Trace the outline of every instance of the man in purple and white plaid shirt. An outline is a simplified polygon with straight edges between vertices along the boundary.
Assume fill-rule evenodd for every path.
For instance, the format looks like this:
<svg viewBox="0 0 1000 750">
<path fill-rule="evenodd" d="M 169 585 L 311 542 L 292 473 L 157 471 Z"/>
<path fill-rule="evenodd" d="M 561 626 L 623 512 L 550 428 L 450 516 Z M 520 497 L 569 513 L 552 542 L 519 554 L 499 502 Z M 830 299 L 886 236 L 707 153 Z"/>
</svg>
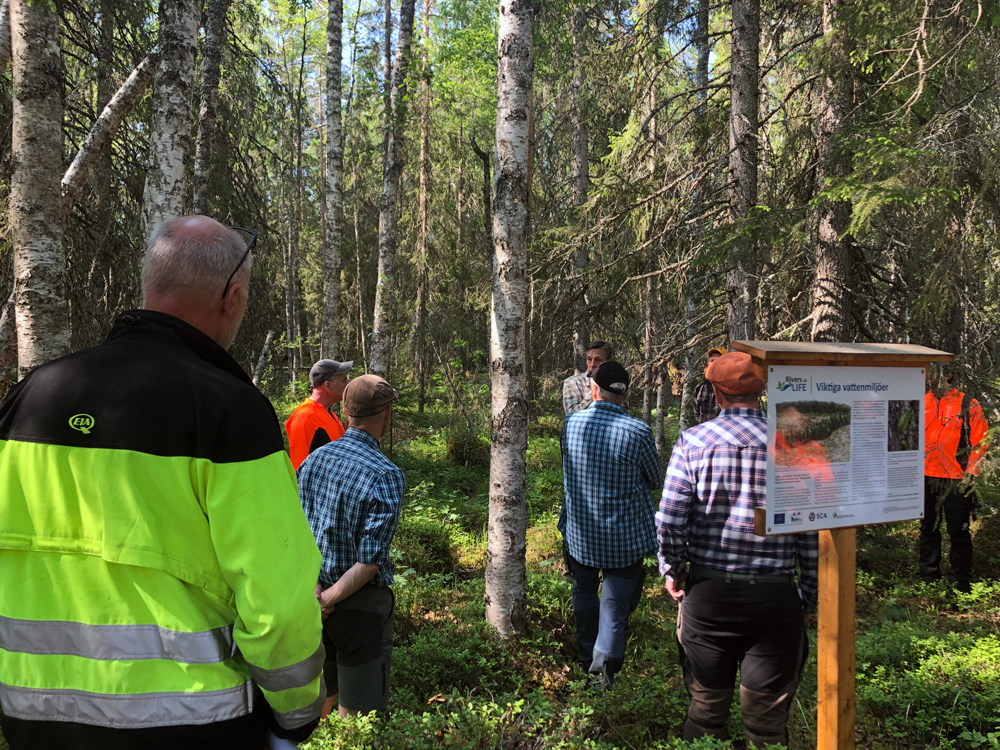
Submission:
<svg viewBox="0 0 1000 750">
<path fill-rule="evenodd" d="M 758 403 L 765 384 L 755 374 L 749 354 L 732 352 L 711 363 L 706 373 L 722 409 L 718 418 L 680 433 L 671 458 L 656 519 L 660 568 L 670 595 L 680 603 L 677 634 L 685 680 L 691 701 L 683 732 L 685 741 L 707 735 L 724 739 L 736 672 L 740 671 L 740 700 L 748 745 L 787 744 L 787 713 L 795 694 L 807 650 L 805 623 L 817 605 L 818 537 L 816 532 L 764 538 L 754 535 L 754 508 L 764 506 L 766 495 L 767 437 L 766 416 Z M 799 567 L 799 589 L 794 584 L 797 562 Z"/>
</svg>

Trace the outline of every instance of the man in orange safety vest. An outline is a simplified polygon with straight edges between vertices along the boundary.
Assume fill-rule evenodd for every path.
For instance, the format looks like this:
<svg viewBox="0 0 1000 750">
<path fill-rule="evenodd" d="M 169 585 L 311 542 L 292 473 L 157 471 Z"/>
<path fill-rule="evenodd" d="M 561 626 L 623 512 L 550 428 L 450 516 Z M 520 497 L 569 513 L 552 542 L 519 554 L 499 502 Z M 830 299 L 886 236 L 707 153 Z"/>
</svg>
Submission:
<svg viewBox="0 0 1000 750">
<path fill-rule="evenodd" d="M 978 474 L 978 464 L 986 449 L 985 442 L 988 426 L 978 401 L 954 387 L 952 373 L 932 376 L 925 399 L 925 506 L 919 542 L 919 568 L 921 576 L 927 583 L 941 579 L 941 520 L 942 514 L 951 543 L 949 580 L 958 591 L 969 592 L 973 553 L 972 537 L 969 529 L 976 498 L 971 486 L 973 477 Z"/>
</svg>

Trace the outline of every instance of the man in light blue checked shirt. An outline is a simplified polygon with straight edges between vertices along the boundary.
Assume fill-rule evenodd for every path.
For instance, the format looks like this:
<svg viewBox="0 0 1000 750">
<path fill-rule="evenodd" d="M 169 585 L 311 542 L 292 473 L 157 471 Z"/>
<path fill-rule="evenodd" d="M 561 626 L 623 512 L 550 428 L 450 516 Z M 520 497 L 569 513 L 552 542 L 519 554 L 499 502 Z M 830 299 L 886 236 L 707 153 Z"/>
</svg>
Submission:
<svg viewBox="0 0 1000 750">
<path fill-rule="evenodd" d="M 758 399 L 765 386 L 755 373 L 750 355 L 731 351 L 712 363 L 705 374 L 722 409 L 717 418 L 682 432 L 672 453 L 657 517 L 660 569 L 671 597 L 680 602 L 677 636 L 685 682 L 691 700 L 683 736 L 688 741 L 706 735 L 724 739 L 738 668 L 740 676 L 740 703 L 749 748 L 787 744 L 787 718 L 806 656 L 805 620 L 817 606 L 818 537 L 816 532 L 758 538 L 754 533 L 754 509 L 766 505 L 767 423 Z M 795 586 L 796 563 L 799 568 L 800 593 Z"/>
<path fill-rule="evenodd" d="M 297 471 L 301 502 L 323 558 L 316 591 L 324 618 L 325 674 L 328 696 L 339 692 L 339 714 L 343 716 L 387 708 L 392 649 L 394 597 L 391 590 L 394 568 L 389 552 L 398 523 L 405 490 L 405 479 L 401 470 L 382 454 L 378 442 L 389 427 L 392 405 L 399 395 L 385 380 L 374 375 L 365 375 L 348 383 L 342 400 L 349 426 L 342 438 L 321 447 L 308 456 Z M 323 716 L 332 709 L 332 700 L 328 700 Z"/>
<path fill-rule="evenodd" d="M 622 364 L 612 361 L 603 363 L 593 375 L 592 405 L 565 418 L 561 437 L 565 494 L 558 527 L 563 536 L 566 562 L 573 579 L 572 594 L 577 627 L 578 659 L 585 670 L 600 676 L 608 689 L 624 660 L 629 617 L 641 599 L 644 577 L 643 558 L 656 548 L 651 491 L 658 487 L 661 477 L 661 463 L 650 426 L 628 415 L 624 408 L 630 378 Z M 597 596 L 602 576 L 603 582 L 602 597 Z"/>
</svg>

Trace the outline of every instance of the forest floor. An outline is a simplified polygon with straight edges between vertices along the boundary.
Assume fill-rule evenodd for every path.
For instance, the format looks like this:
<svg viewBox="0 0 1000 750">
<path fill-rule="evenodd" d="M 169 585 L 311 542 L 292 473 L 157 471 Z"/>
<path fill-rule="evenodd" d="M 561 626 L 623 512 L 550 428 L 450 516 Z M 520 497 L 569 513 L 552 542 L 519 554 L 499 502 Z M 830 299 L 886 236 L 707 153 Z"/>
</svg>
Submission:
<svg viewBox="0 0 1000 750">
<path fill-rule="evenodd" d="M 489 451 L 483 437 L 470 437 L 463 413 L 440 404 L 418 415 L 403 396 L 390 437 L 382 446 L 405 471 L 409 488 L 392 555 L 396 563 L 396 611 L 390 718 L 335 719 L 323 725 L 303 747 L 309 750 L 346 750 L 356 748 L 457 748 L 511 750 L 585 748 L 652 750 L 731 747 L 729 743 L 686 744 L 677 739 L 687 707 L 674 641 L 676 606 L 663 590 L 653 557 L 648 559 L 645 595 L 633 619 L 625 668 L 609 694 L 594 689 L 576 664 L 570 585 L 560 574 L 561 543 L 556 524 L 563 491 L 559 437 L 561 418 L 554 399 L 549 413 L 532 417 L 528 456 L 528 636 L 512 647 L 504 646 L 485 622 L 483 598 Z M 945 584 L 923 585 L 916 573 L 916 522 L 858 529 L 857 630 L 857 746 L 868 750 L 997 747 L 1000 742 L 1000 582 L 993 578 L 1000 569 L 1000 514 L 987 507 L 973 527 L 976 549 L 973 591 L 970 595 L 955 594 Z M 810 655 L 790 719 L 791 748 L 815 749 L 816 691 L 815 629 L 812 625 Z M 738 706 L 734 704 L 730 724 L 733 748 L 744 748 Z M 277 404 L 280 415 L 295 404 Z"/>
</svg>

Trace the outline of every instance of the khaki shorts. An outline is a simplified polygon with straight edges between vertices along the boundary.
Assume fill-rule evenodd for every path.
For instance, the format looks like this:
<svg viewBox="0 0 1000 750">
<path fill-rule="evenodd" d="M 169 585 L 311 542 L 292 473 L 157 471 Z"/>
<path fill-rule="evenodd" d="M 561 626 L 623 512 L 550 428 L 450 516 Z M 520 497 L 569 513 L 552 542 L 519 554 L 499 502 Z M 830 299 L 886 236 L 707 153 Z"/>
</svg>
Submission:
<svg viewBox="0 0 1000 750">
<path fill-rule="evenodd" d="M 339 705 L 346 709 L 368 712 L 387 709 L 389 691 L 393 633 L 394 595 L 390 588 L 367 585 L 351 596 L 337 604 L 334 612 L 323 623 L 323 641 L 326 651 L 324 673 L 328 696 L 339 692 Z"/>
</svg>

